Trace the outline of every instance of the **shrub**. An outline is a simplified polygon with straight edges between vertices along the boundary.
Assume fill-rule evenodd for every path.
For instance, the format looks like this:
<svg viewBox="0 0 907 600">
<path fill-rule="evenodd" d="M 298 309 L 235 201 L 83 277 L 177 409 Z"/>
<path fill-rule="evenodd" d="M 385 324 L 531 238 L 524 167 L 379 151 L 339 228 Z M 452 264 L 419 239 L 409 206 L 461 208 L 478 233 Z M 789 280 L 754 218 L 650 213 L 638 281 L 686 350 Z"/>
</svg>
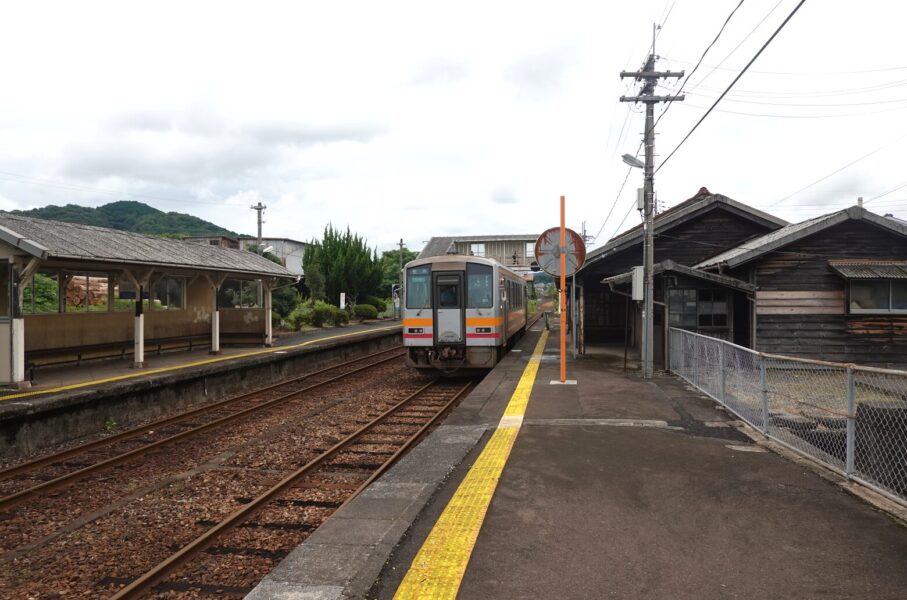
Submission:
<svg viewBox="0 0 907 600">
<path fill-rule="evenodd" d="M 330 321 L 333 325 L 337 326 L 346 325 L 349 321 L 349 317 L 348 313 L 344 310 L 338 307 L 329 304 L 331 310 Z"/>
<path fill-rule="evenodd" d="M 296 306 L 286 318 L 286 321 L 290 328 L 297 331 L 301 329 L 303 325 L 312 325 L 314 311 L 311 303 L 307 301 Z"/>
<path fill-rule="evenodd" d="M 387 305 L 385 301 L 371 295 L 366 295 L 361 299 L 361 304 L 370 305 L 376 308 L 377 313 L 384 313 L 387 309 Z"/>
<path fill-rule="evenodd" d="M 376 307 L 370 304 L 356 304 L 353 308 L 353 314 L 357 317 L 363 320 L 366 319 L 375 319 L 378 315 L 378 311 Z"/>
</svg>

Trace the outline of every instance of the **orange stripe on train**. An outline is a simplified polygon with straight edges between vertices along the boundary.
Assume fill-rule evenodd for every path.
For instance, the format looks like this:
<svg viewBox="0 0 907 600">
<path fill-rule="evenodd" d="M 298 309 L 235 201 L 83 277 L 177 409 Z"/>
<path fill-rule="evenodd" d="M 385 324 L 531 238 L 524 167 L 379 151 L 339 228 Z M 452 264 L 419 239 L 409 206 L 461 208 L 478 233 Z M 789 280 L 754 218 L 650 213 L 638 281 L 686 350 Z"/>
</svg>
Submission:
<svg viewBox="0 0 907 600">
<path fill-rule="evenodd" d="M 466 325 L 471 327 L 482 326 L 500 326 L 503 322 L 503 317 L 476 317 L 472 318 L 466 318 Z"/>
<path fill-rule="evenodd" d="M 432 318 L 409 318 L 403 320 L 403 327 L 416 327 L 420 326 L 427 327 L 431 327 L 433 323 Z"/>
</svg>

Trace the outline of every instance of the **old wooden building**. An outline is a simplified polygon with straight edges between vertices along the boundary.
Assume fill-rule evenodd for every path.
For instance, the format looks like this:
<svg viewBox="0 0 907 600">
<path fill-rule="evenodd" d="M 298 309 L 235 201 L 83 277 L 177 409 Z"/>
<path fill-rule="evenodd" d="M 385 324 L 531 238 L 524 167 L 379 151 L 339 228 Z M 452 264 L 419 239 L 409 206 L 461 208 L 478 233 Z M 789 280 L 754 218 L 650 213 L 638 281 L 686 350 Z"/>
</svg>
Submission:
<svg viewBox="0 0 907 600">
<path fill-rule="evenodd" d="M 718 253 L 788 225 L 785 221 L 720 194 L 713 194 L 703 187 L 694 197 L 656 216 L 654 222 L 656 278 L 655 342 L 654 347 L 656 362 L 663 363 L 663 350 L 667 323 L 739 342 L 748 341 L 749 335 L 747 297 L 753 287 L 746 281 L 712 275 L 690 267 Z M 642 264 L 643 230 L 638 226 L 612 239 L 603 246 L 589 253 L 586 263 L 577 276 L 582 308 L 580 323 L 583 334 L 583 345 L 623 343 L 626 338 L 631 347 L 638 347 L 641 318 L 639 306 L 628 299 L 631 268 Z"/>
<path fill-rule="evenodd" d="M 859 206 L 849 208 L 784 227 L 704 260 L 696 265 L 697 269 L 727 276 L 755 286 L 755 306 L 751 313 L 753 336 L 747 346 L 768 352 L 842 362 L 903 367 L 907 364 L 907 223 L 894 218 L 879 216 Z"/>
</svg>

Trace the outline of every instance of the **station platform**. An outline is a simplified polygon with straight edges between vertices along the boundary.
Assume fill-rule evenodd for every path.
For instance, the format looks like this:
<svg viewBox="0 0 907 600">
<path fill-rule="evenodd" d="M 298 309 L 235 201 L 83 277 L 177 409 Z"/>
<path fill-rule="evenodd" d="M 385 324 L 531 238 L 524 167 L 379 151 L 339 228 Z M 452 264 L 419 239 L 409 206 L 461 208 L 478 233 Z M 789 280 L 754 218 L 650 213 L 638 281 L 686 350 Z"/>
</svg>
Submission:
<svg viewBox="0 0 907 600">
<path fill-rule="evenodd" d="M 538 324 L 433 433 L 371 487 L 341 509 L 297 548 L 249 595 L 248 599 L 433 598 L 849 598 L 900 599 L 907 595 L 907 526 L 844 489 L 847 485 L 806 460 L 782 454 L 704 396 L 668 373 L 644 382 L 636 372 L 624 373 L 622 353 L 601 353 L 568 361 L 568 376 L 576 385 L 551 384 L 559 375 L 557 331 L 541 332 Z"/>
<path fill-rule="evenodd" d="M 147 351 L 143 368 L 134 368 L 129 358 L 86 361 L 81 364 L 41 367 L 30 389 L 0 391 L 0 455 L 22 454 L 55 444 L 161 415 L 170 410 L 179 410 L 251 389 L 258 380 L 278 380 L 290 376 L 303 360 L 309 365 L 317 365 L 346 355 L 342 347 L 360 343 L 370 344 L 375 349 L 399 343 L 400 321 L 378 321 L 368 323 L 290 333 L 276 338 L 273 347 L 225 347 L 218 355 L 211 355 L 205 346 L 191 350 L 176 350 L 158 354 Z"/>
<path fill-rule="evenodd" d="M 160 353 L 146 352 L 144 368 L 134 368 L 130 359 L 110 359 L 86 360 L 81 364 L 73 364 L 41 367 L 31 386 L 26 389 L 0 389 L 0 401 L 41 396 L 76 389 L 87 386 L 95 387 L 101 384 L 137 378 L 142 378 L 155 374 L 175 371 L 201 365 L 235 360 L 258 355 L 286 351 L 291 348 L 307 346 L 319 341 L 347 337 L 363 332 L 399 326 L 399 322 L 377 322 L 365 324 L 358 324 L 335 328 L 309 330 L 304 332 L 291 332 L 275 337 L 273 346 L 268 348 L 245 346 L 223 347 L 218 355 L 212 356 L 205 345 L 192 350 L 173 350 Z"/>
</svg>

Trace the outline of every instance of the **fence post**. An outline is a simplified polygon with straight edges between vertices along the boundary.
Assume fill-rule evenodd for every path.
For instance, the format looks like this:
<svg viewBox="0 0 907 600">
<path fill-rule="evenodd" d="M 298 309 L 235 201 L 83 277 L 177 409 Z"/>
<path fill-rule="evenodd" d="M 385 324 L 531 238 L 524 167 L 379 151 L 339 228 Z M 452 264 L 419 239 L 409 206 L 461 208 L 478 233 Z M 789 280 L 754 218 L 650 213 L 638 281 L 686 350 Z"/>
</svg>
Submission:
<svg viewBox="0 0 907 600">
<path fill-rule="evenodd" d="M 720 382 L 719 397 L 722 403 L 726 404 L 726 373 L 724 363 L 724 343 L 719 340 L 719 357 L 718 364 L 720 375 Z"/>
<path fill-rule="evenodd" d="M 760 381 L 761 391 L 762 409 L 763 425 L 762 430 L 765 435 L 768 435 L 769 414 L 768 407 L 768 393 L 766 375 L 765 358 L 760 355 Z"/>
<path fill-rule="evenodd" d="M 845 473 L 848 479 L 853 475 L 855 460 L 855 379 L 853 366 L 847 368 L 847 415 L 846 438 L 846 456 Z"/>
</svg>

